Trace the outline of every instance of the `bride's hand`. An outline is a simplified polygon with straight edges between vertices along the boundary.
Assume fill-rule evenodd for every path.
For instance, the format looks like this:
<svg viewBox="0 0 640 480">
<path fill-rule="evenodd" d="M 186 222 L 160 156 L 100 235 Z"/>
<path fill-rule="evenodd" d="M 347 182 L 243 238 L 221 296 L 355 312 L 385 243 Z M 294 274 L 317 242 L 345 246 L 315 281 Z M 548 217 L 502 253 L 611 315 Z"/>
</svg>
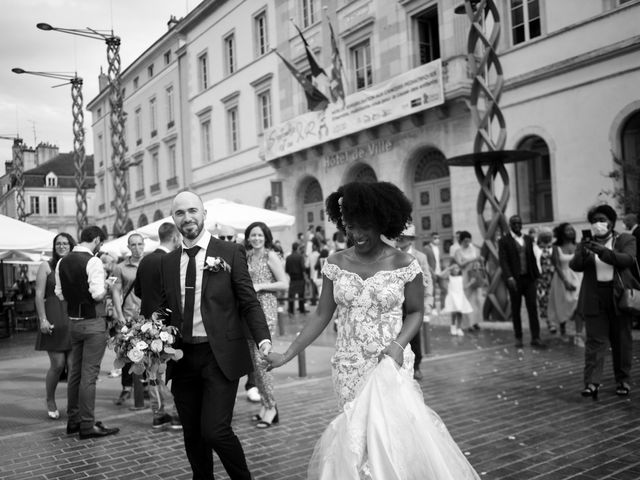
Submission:
<svg viewBox="0 0 640 480">
<path fill-rule="evenodd" d="M 402 366 L 404 358 L 404 352 L 400 345 L 399 345 L 394 342 L 390 343 L 385 349 L 383 349 L 379 357 L 379 362 L 385 355 L 390 357 L 400 366 Z"/>
<path fill-rule="evenodd" d="M 273 369 L 273 368 L 277 368 L 285 364 L 285 358 L 283 354 L 276 352 L 271 351 L 266 358 L 269 365 L 267 368 L 267 372 Z"/>
</svg>

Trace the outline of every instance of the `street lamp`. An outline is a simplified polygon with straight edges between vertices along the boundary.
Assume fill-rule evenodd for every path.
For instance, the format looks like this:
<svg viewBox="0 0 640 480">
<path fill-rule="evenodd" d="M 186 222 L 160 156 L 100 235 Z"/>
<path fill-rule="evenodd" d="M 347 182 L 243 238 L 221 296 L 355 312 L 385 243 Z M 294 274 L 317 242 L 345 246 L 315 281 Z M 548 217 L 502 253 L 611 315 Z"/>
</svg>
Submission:
<svg viewBox="0 0 640 480">
<path fill-rule="evenodd" d="M 78 231 L 78 238 L 83 228 L 87 227 L 87 212 L 85 162 L 84 129 L 84 121 L 82 87 L 83 79 L 74 75 L 47 72 L 27 71 L 21 68 L 13 68 L 11 71 L 17 74 L 27 74 L 60 80 L 64 80 L 64 83 L 51 87 L 54 88 L 69 84 L 71 85 L 72 108 L 73 122 L 75 179 L 76 187 L 76 219 Z"/>
<path fill-rule="evenodd" d="M 104 40 L 107 46 L 108 76 L 110 84 L 110 96 L 109 94 L 112 151 L 112 160 L 115 195 L 116 220 L 114 230 L 115 237 L 126 233 L 126 226 L 128 222 L 128 187 L 126 179 L 126 171 L 128 166 L 125 160 L 126 147 L 124 137 L 123 95 L 120 80 L 121 63 L 119 51 L 121 41 L 120 37 L 114 35 L 113 31 L 97 30 L 89 28 L 79 29 L 58 28 L 46 23 L 39 23 L 35 26 L 42 31 L 55 31 L 98 40 Z"/>
<path fill-rule="evenodd" d="M 498 234 L 507 234 L 509 230 L 505 214 L 510 195 L 509 176 L 504 164 L 533 160 L 539 155 L 534 152 L 519 150 L 504 150 L 506 142 L 506 122 L 499 104 L 504 85 L 503 71 L 497 52 L 500 35 L 500 14 L 494 0 L 465 0 L 463 4 L 453 9 L 456 14 L 466 14 L 471 23 L 467 45 L 467 62 L 472 80 L 469 107 L 476 131 L 472 153 L 447 159 L 449 165 L 473 167 L 480 186 L 476 207 L 478 226 L 484 240 L 482 251 L 489 279 L 487 298 L 483 307 L 483 318 L 495 318 L 509 320 L 509 301 L 507 289 L 502 279 L 497 246 Z M 496 188 L 496 181 L 499 177 L 502 188 L 499 196 Z M 487 204 L 491 207 L 487 213 Z"/>
</svg>

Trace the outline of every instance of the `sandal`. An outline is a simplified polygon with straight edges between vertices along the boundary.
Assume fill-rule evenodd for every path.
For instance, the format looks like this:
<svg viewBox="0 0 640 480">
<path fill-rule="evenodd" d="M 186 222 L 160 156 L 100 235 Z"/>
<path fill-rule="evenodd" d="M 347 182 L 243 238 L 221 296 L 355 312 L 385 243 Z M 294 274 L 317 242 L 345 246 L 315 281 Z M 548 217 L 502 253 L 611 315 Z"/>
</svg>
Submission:
<svg viewBox="0 0 640 480">
<path fill-rule="evenodd" d="M 272 426 L 272 424 L 278 424 L 279 422 L 279 416 L 278 411 L 276 406 L 276 412 L 271 422 L 265 421 L 267 420 L 262 419 L 256 424 L 256 428 L 263 429 L 264 429 L 268 428 Z"/>
<path fill-rule="evenodd" d="M 581 391 L 581 395 L 584 397 L 591 397 L 594 399 L 592 400 L 597 400 L 598 396 L 598 392 L 599 386 L 591 383 L 590 383 L 585 386 L 585 388 Z"/>
<path fill-rule="evenodd" d="M 622 382 L 617 385 L 615 392 L 617 396 L 628 396 L 630 392 L 630 387 L 626 382 Z"/>
</svg>

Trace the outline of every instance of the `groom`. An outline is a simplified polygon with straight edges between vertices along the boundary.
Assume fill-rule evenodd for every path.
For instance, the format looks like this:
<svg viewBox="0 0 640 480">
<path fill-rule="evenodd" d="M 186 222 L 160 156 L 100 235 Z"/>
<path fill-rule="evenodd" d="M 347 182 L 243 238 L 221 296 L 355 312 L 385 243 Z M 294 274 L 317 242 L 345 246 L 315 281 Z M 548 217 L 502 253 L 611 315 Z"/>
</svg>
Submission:
<svg viewBox="0 0 640 480">
<path fill-rule="evenodd" d="M 172 203 L 172 217 L 183 237 L 183 246 L 161 257 L 162 287 L 165 305 L 171 310 L 170 324 L 179 328 L 182 334 L 183 359 L 170 363 L 166 379 L 172 379 L 172 391 L 183 428 L 185 450 L 193 472 L 193 480 L 213 480 L 213 449 L 218 455 L 231 480 L 251 478 L 241 444 L 231 427 L 234 404 L 240 377 L 252 371 L 252 363 L 245 334 L 248 329 L 264 357 L 271 351 L 270 333 L 248 271 L 244 248 L 238 244 L 214 239 L 204 228 L 205 211 L 201 198 L 194 193 L 186 191 L 178 194 Z"/>
</svg>

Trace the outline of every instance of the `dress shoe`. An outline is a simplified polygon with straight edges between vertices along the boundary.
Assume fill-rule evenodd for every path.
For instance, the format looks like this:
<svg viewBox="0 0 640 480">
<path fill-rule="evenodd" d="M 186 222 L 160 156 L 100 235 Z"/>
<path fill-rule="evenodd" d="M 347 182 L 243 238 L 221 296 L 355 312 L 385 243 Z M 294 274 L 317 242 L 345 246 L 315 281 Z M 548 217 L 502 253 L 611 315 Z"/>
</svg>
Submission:
<svg viewBox="0 0 640 480">
<path fill-rule="evenodd" d="M 413 378 L 416 380 L 422 380 L 423 376 L 422 372 L 418 369 L 415 369 L 413 374 Z"/>
<path fill-rule="evenodd" d="M 172 420 L 172 416 L 167 413 L 163 413 L 165 414 L 158 415 L 154 415 L 152 426 L 153 429 L 159 429 L 164 427 L 170 424 Z"/>
<path fill-rule="evenodd" d="M 546 349 L 547 347 L 547 345 L 542 342 L 541 341 L 540 339 L 536 338 L 531 341 L 531 346 L 538 349 Z"/>
<path fill-rule="evenodd" d="M 115 434 L 119 432 L 119 428 L 110 428 L 106 427 L 100 422 L 96 422 L 92 429 L 85 431 L 80 430 L 79 435 L 79 439 L 85 439 L 103 437 Z"/>
<path fill-rule="evenodd" d="M 79 432 L 80 430 L 80 425 L 78 424 L 67 424 L 66 430 L 66 434 L 74 434 Z"/>
<path fill-rule="evenodd" d="M 515 346 L 517 348 L 523 348 L 523 343 L 521 339 L 516 339 Z"/>
</svg>

